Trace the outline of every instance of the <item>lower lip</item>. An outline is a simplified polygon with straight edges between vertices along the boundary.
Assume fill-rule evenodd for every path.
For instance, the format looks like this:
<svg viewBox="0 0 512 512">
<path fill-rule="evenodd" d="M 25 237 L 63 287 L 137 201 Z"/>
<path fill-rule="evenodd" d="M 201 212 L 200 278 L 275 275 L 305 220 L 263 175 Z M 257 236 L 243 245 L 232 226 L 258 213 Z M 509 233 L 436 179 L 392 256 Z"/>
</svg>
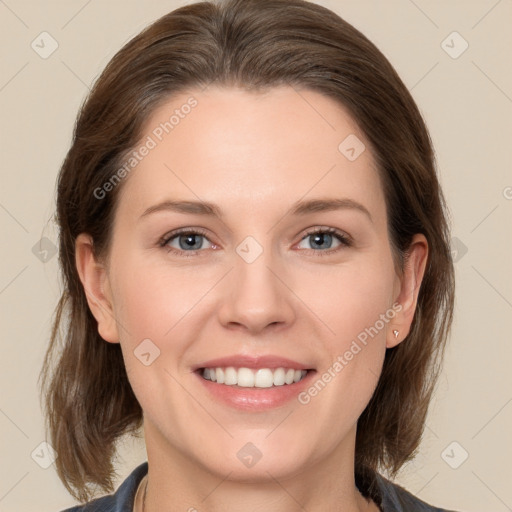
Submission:
<svg viewBox="0 0 512 512">
<path fill-rule="evenodd" d="M 282 406 L 294 399 L 302 391 L 307 387 L 315 372 L 314 370 L 309 370 L 305 377 L 299 382 L 266 388 L 256 388 L 258 387 L 247 388 L 229 385 L 221 384 L 205 379 L 196 371 L 196 375 L 208 391 L 215 399 L 235 408 L 250 411 L 261 411 Z"/>
</svg>

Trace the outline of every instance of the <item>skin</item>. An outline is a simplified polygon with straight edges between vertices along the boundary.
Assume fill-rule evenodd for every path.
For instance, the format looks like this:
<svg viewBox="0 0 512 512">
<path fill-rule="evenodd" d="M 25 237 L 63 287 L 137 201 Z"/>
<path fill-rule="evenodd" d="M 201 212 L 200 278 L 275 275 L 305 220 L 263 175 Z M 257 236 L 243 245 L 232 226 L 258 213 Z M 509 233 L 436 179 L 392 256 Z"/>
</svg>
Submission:
<svg viewBox="0 0 512 512">
<path fill-rule="evenodd" d="M 94 260 L 91 239 L 85 232 L 76 239 L 76 263 L 92 312 L 97 320 L 99 333 L 106 342 L 120 343 L 129 379 L 144 412 L 144 429 L 149 466 L 146 511 L 207 510 L 211 511 L 260 510 L 280 512 L 339 510 L 350 511 L 378 510 L 375 504 L 362 498 L 355 485 L 353 468 L 357 420 L 373 394 L 387 349 L 400 343 L 409 332 L 429 249 L 423 234 L 414 236 L 404 273 L 395 270 L 388 234 L 384 195 L 368 141 L 345 109 L 331 99 L 308 89 L 297 91 L 285 85 L 262 93 L 212 87 L 177 95 L 153 112 L 145 127 L 143 140 L 193 94 L 199 104 L 147 155 L 123 182 L 114 224 L 112 245 L 106 261 Z M 262 412 L 240 411 L 212 399 L 190 368 L 205 360 L 235 354 L 272 354 L 307 363 L 321 375 L 349 348 L 352 341 L 397 302 L 402 307 L 377 335 L 306 406 L 293 399 L 283 406 Z M 222 211 L 222 218 L 163 211 L 140 217 L 147 208 L 169 199 L 213 201 Z M 300 199 L 343 198 L 355 200 L 367 209 L 372 219 L 357 209 L 315 212 L 300 217 L 289 214 L 290 207 Z M 198 253 L 189 257 L 171 253 L 157 241 L 175 229 L 200 227 L 207 231 L 207 238 L 197 237 Z M 307 232 L 316 227 L 333 227 L 350 236 L 354 244 L 348 247 L 329 237 L 318 243 Z M 367 148 L 355 161 L 349 161 L 337 148 L 349 134 L 355 134 Z M 250 234 L 264 250 L 254 262 L 248 263 L 235 252 L 238 245 Z M 147 337 L 160 348 L 160 356 L 147 367 L 132 352 Z M 249 469 L 236 457 L 239 450 L 249 441 L 263 454 L 259 462 Z M 179 251 L 179 237 L 168 243 Z"/>
</svg>

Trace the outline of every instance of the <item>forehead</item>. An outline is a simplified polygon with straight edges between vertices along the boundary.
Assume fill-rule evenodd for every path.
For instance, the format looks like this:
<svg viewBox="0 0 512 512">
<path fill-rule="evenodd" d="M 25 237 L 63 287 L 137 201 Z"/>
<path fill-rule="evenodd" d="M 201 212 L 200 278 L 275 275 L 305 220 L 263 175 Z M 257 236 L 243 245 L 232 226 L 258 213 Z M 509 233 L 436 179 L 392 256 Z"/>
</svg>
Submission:
<svg viewBox="0 0 512 512">
<path fill-rule="evenodd" d="M 290 205 L 301 198 L 318 197 L 347 197 L 364 203 L 378 217 L 384 205 L 379 177 L 368 142 L 347 110 L 336 101 L 314 91 L 283 86 L 256 93 L 239 89 L 210 87 L 203 91 L 195 89 L 173 96 L 155 110 L 145 124 L 142 136 L 135 150 L 140 149 L 137 163 L 124 184 L 119 207 L 130 209 L 127 213 L 140 214 L 153 203 L 171 198 L 203 200 L 219 204 L 223 210 L 244 214 L 282 212 L 283 205 Z"/>
</svg>

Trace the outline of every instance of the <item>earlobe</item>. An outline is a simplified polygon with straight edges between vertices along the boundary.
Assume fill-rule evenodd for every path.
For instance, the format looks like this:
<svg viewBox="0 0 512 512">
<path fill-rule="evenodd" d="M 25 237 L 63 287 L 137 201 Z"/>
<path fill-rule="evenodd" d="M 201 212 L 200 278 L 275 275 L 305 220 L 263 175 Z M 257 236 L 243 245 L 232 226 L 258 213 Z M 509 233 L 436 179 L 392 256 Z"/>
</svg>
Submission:
<svg viewBox="0 0 512 512">
<path fill-rule="evenodd" d="M 416 234 L 413 238 L 408 252 L 403 274 L 400 279 L 400 289 L 396 302 L 400 304 L 400 309 L 397 313 L 389 330 L 386 345 L 387 348 L 391 348 L 402 342 L 408 334 L 414 317 L 420 288 L 425 272 L 428 256 L 428 242 L 423 234 Z"/>
<path fill-rule="evenodd" d="M 89 234 L 82 233 L 77 238 L 75 244 L 75 260 L 77 269 L 86 297 L 89 307 L 98 324 L 98 331 L 100 335 L 105 341 L 113 343 L 119 343 L 117 324 L 115 318 L 112 300 L 112 295 L 107 272 L 104 266 L 96 261 L 93 249 L 93 241 Z"/>
</svg>

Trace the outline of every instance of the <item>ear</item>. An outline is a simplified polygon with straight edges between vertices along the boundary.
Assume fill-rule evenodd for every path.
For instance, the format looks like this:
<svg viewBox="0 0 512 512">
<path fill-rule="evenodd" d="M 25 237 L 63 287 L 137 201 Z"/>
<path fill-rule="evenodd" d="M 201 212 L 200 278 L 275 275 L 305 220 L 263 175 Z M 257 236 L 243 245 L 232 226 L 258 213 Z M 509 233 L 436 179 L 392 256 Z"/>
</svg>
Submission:
<svg viewBox="0 0 512 512">
<path fill-rule="evenodd" d="M 75 242 L 75 258 L 77 270 L 84 289 L 89 307 L 98 324 L 98 331 L 100 335 L 105 341 L 113 343 L 119 343 L 118 331 L 113 308 L 112 295 L 108 274 L 104 266 L 96 261 L 93 250 L 93 241 L 89 234 L 82 233 L 77 238 Z"/>
<path fill-rule="evenodd" d="M 406 256 L 403 274 L 399 279 L 399 290 L 398 295 L 395 300 L 402 308 L 396 307 L 396 314 L 389 327 L 386 345 L 386 348 L 391 348 L 399 344 L 409 334 L 415 311 L 420 287 L 425 271 L 428 255 L 428 242 L 423 234 L 416 234 L 413 238 L 409 249 Z"/>
</svg>

